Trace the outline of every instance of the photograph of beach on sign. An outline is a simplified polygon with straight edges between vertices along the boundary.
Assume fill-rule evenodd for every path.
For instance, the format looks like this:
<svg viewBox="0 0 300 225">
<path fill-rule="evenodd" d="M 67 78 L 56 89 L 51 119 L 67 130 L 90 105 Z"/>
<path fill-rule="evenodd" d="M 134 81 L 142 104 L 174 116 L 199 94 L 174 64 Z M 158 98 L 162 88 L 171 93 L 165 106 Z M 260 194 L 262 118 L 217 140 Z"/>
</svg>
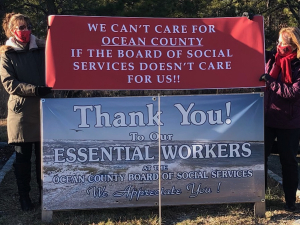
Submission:
<svg viewBox="0 0 300 225">
<path fill-rule="evenodd" d="M 162 205 L 204 204 L 234 202 L 257 202 L 264 198 L 263 134 L 263 120 L 261 116 L 263 109 L 263 99 L 259 92 L 255 94 L 243 94 L 192 96 L 171 96 L 106 98 L 46 99 L 42 101 L 43 153 L 43 206 L 45 210 L 105 208 L 149 206 L 157 206 L 159 192 L 162 197 Z M 159 178 L 159 151 L 161 169 Z M 159 180 L 161 180 L 161 190 L 159 190 Z"/>
</svg>

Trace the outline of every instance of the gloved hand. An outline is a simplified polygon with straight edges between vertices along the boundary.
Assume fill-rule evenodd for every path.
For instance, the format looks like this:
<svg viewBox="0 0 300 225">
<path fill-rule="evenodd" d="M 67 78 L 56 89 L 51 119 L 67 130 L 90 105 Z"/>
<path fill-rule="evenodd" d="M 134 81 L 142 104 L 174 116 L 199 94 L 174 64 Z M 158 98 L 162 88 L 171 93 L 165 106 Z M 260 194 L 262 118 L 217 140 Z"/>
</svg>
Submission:
<svg viewBox="0 0 300 225">
<path fill-rule="evenodd" d="M 253 13 L 249 12 L 243 12 L 242 16 L 244 16 L 248 18 L 249 20 L 253 20 L 253 16 L 254 17 Z"/>
<path fill-rule="evenodd" d="M 262 77 L 259 78 L 259 81 L 264 81 L 262 80 L 267 81 L 272 77 L 268 74 L 264 74 L 260 76 Z"/>
<path fill-rule="evenodd" d="M 51 87 L 41 86 L 37 86 L 35 90 L 35 95 L 37 96 L 41 96 L 39 97 L 45 96 L 51 93 L 52 92 L 52 88 Z"/>
</svg>

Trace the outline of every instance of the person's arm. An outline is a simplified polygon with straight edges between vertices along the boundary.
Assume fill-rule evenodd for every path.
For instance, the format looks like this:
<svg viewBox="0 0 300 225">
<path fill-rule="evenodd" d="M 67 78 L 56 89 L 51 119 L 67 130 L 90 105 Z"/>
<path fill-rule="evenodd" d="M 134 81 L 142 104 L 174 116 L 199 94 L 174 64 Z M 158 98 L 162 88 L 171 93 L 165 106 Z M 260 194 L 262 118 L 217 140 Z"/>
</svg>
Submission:
<svg viewBox="0 0 300 225">
<path fill-rule="evenodd" d="M 280 82 L 271 77 L 269 79 L 266 83 L 267 87 L 268 87 L 279 96 L 283 98 L 292 100 L 300 98 L 300 71 L 298 71 L 297 77 L 295 81 L 292 84 L 288 84 Z"/>
<path fill-rule="evenodd" d="M 15 72 L 11 61 L 4 52 L 1 57 L 0 74 L 2 83 L 6 91 L 11 95 L 16 95 L 24 97 L 31 96 L 36 96 L 36 90 L 37 86 L 19 81 L 20 80 L 17 80 Z"/>
</svg>

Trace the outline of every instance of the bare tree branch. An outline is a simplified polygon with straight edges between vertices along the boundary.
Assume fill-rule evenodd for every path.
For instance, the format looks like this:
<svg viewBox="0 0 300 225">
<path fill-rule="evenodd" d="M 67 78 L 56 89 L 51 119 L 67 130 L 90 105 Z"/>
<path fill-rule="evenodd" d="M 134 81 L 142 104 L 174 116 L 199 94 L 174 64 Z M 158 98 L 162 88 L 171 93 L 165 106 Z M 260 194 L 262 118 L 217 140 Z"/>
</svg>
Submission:
<svg viewBox="0 0 300 225">
<path fill-rule="evenodd" d="M 299 22 L 299 16 L 295 10 L 294 7 L 296 6 L 293 6 L 290 0 L 286 0 L 287 4 L 289 8 L 289 9 L 297 21 Z M 298 5 L 299 6 L 299 2 Z M 299 7 L 298 8 L 299 11 Z"/>
<path fill-rule="evenodd" d="M 25 6 L 29 7 L 34 8 L 41 11 L 45 14 L 48 15 L 48 11 L 47 13 L 46 9 L 42 8 L 41 6 L 29 3 L 26 3 L 22 4 L 15 8 L 20 9 L 25 7 Z"/>
<path fill-rule="evenodd" d="M 265 13 L 269 13 L 269 14 L 273 13 L 273 12 L 278 10 L 281 9 L 285 8 L 287 5 L 285 4 L 280 4 L 276 5 L 272 7 L 268 8 L 265 10 L 259 13 L 261 13 L 261 14 Z"/>
</svg>

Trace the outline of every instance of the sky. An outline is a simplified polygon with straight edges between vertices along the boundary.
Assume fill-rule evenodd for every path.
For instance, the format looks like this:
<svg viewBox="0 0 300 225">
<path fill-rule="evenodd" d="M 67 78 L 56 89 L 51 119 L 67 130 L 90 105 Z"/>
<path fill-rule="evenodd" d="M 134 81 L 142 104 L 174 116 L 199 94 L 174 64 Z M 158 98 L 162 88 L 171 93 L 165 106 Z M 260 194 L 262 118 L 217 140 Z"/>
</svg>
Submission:
<svg viewBox="0 0 300 225">
<path fill-rule="evenodd" d="M 161 120 L 160 133 L 165 137 L 174 140 L 201 140 L 213 141 L 211 140 L 263 141 L 263 99 L 258 92 L 254 94 L 199 95 L 187 96 L 170 96 L 122 97 L 86 98 L 42 99 L 42 130 L 44 139 L 101 140 L 115 140 L 144 141 L 155 140 L 159 131 L 158 120 L 158 110 L 160 102 Z M 142 115 L 143 121 L 131 121 L 130 113 L 137 113 Z M 97 112 L 108 117 L 106 127 L 103 121 L 98 120 L 98 128 L 96 116 Z M 113 124 L 119 124 L 122 120 L 124 125 L 117 127 Z"/>
</svg>

